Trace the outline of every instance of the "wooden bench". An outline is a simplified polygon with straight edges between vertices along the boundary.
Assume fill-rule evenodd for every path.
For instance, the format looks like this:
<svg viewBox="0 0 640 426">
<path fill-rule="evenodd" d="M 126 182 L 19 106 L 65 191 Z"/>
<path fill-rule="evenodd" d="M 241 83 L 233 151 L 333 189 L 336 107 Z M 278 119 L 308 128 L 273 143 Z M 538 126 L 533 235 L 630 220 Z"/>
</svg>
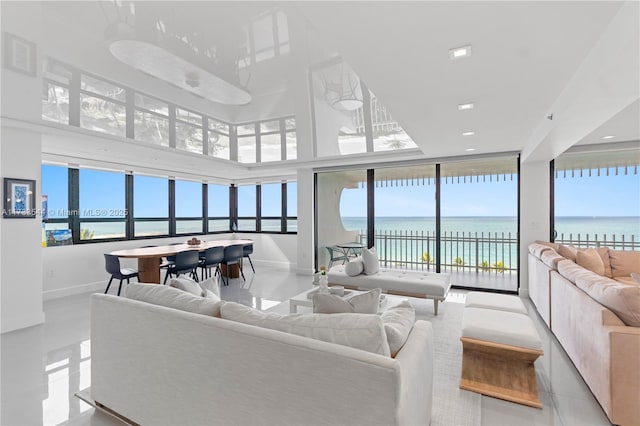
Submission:
<svg viewBox="0 0 640 426">
<path fill-rule="evenodd" d="M 463 355 L 460 388 L 502 399 L 542 409 L 542 404 L 539 399 L 534 363 L 537 358 L 543 354 L 542 343 L 531 319 L 526 314 L 495 309 L 467 306 L 464 311 L 462 335 Z"/>
</svg>

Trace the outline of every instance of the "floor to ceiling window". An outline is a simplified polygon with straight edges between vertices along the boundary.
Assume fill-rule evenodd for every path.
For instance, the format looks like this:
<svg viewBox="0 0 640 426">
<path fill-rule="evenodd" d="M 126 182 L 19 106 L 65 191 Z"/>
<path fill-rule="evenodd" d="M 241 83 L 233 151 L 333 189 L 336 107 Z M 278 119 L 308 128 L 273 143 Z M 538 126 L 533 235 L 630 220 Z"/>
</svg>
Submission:
<svg viewBox="0 0 640 426">
<path fill-rule="evenodd" d="M 325 172 L 317 174 L 317 199 L 316 210 L 318 266 L 329 266 L 332 257 L 339 257 L 340 252 L 335 252 L 336 245 L 341 243 L 358 241 L 367 246 L 366 232 L 367 226 L 367 170 L 356 170 L 354 171 L 347 171 Z"/>
<path fill-rule="evenodd" d="M 518 289 L 518 158 L 513 156 L 436 164 L 384 167 L 367 170 L 355 170 L 317 173 L 317 236 L 318 266 L 328 265 L 331 248 L 343 242 L 356 240 L 367 246 L 375 246 L 382 267 L 412 269 L 451 273 L 454 284 L 462 287 L 481 288 L 512 292 Z M 367 191 L 368 185 L 373 185 L 373 191 Z"/>
<path fill-rule="evenodd" d="M 435 165 L 382 168 L 374 170 L 375 189 L 374 198 L 374 212 L 375 245 L 382 267 L 403 268 L 430 270 L 435 268 L 436 253 L 435 192 Z"/>
<path fill-rule="evenodd" d="M 582 246 L 605 246 L 617 249 L 632 250 L 640 250 L 640 179 L 638 175 L 640 164 L 640 149 L 629 149 L 587 150 L 584 146 L 581 150 L 568 152 L 559 156 L 554 162 L 554 242 Z"/>
<path fill-rule="evenodd" d="M 163 178 L 135 175 L 133 178 L 133 191 L 134 195 L 133 202 L 134 232 L 134 237 L 143 237 L 169 235 L 169 212 L 168 179 Z"/>
<path fill-rule="evenodd" d="M 502 157 L 447 163 L 441 165 L 441 270 L 456 273 L 456 285 L 512 291 L 517 291 L 518 249 L 518 161 L 516 157 Z"/>
</svg>

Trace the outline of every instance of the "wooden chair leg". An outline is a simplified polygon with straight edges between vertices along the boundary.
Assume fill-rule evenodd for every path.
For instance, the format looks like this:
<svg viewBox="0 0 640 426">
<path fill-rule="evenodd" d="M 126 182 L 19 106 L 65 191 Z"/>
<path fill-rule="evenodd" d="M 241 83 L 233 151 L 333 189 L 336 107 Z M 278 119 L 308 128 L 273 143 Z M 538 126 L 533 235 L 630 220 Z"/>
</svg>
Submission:
<svg viewBox="0 0 640 426">
<path fill-rule="evenodd" d="M 105 291 L 104 294 L 107 294 L 111 284 L 114 277 L 112 275 L 109 281 Z"/>
</svg>

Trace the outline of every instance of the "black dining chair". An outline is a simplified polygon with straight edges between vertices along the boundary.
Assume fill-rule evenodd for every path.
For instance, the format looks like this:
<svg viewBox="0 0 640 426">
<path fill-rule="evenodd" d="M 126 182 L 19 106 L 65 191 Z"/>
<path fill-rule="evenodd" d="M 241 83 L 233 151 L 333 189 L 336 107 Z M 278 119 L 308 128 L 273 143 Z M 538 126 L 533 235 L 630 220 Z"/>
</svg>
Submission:
<svg viewBox="0 0 640 426">
<path fill-rule="evenodd" d="M 250 256 L 253 252 L 253 244 L 248 244 L 243 246 L 243 257 L 245 257 L 249 260 L 251 268 L 255 274 L 255 269 L 252 263 Z"/>
<path fill-rule="evenodd" d="M 171 256 L 166 256 L 166 261 L 162 263 L 161 262 L 160 269 L 166 269 L 164 284 L 167 280 L 170 274 L 169 269 L 173 267 L 175 263 L 175 260 L 176 256 L 174 255 L 169 255 Z M 179 245 L 184 243 L 179 242 L 177 243 L 172 243 L 168 245 Z"/>
<path fill-rule="evenodd" d="M 221 263 L 226 266 L 227 275 L 227 279 L 225 285 L 229 285 L 229 279 L 230 271 L 229 267 L 232 265 L 238 265 L 241 274 L 244 281 L 246 281 L 242 268 L 243 249 L 243 245 L 232 245 L 224 248 L 224 258 Z M 223 277 L 223 283 L 224 281 L 224 275 Z"/>
<path fill-rule="evenodd" d="M 188 250 L 186 251 L 178 252 L 176 255 L 175 262 L 167 270 L 164 283 L 165 285 L 169 276 L 174 275 L 177 277 L 183 274 L 187 274 L 196 281 L 198 281 L 197 269 L 200 261 L 199 256 L 199 252 L 195 250 Z"/>
<path fill-rule="evenodd" d="M 106 288 L 104 293 L 107 294 L 109 290 L 111 284 L 114 278 L 119 279 L 120 281 L 117 295 L 119 296 L 121 292 L 122 284 L 123 280 L 126 279 L 128 285 L 131 278 L 139 278 L 138 271 L 134 269 L 128 268 L 121 268 L 120 263 L 118 256 L 113 255 L 109 254 L 104 254 L 105 258 L 105 268 L 108 273 L 111 274 L 111 277 Z"/>
<path fill-rule="evenodd" d="M 219 265 L 224 259 L 224 246 L 218 246 L 216 247 L 211 247 L 205 250 L 203 258 L 201 255 L 199 266 L 202 269 L 201 274 L 201 279 L 203 280 L 211 276 L 211 268 L 215 267 L 215 271 L 214 275 L 220 273 Z"/>
</svg>

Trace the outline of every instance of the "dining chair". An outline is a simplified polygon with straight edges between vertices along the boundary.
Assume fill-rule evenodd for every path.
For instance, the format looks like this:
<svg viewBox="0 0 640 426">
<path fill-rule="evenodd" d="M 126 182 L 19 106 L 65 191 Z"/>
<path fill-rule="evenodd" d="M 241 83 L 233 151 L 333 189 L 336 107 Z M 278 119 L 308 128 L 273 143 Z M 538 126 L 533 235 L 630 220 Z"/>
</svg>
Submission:
<svg viewBox="0 0 640 426">
<path fill-rule="evenodd" d="M 338 261 L 342 261 L 342 265 L 343 264 L 348 261 L 348 257 L 346 253 L 344 251 L 337 247 L 333 246 L 326 246 L 326 248 L 329 253 L 329 263 L 328 268 L 329 270 L 332 266 L 333 262 Z"/>
<path fill-rule="evenodd" d="M 201 274 L 201 279 L 203 280 L 211 276 L 211 268 L 215 267 L 215 271 L 214 275 L 220 273 L 220 269 L 219 265 L 224 259 L 224 246 L 218 246 L 216 247 L 211 247 L 205 250 L 203 258 L 201 255 L 199 266 L 202 269 Z"/>
<path fill-rule="evenodd" d="M 168 278 L 170 274 L 169 269 L 173 267 L 175 263 L 175 260 L 176 256 L 174 255 L 169 255 L 171 256 L 166 256 L 166 260 L 165 262 L 160 264 L 160 269 L 166 269 L 167 271 L 165 275 L 165 278 L 164 283 L 166 284 Z M 171 243 L 168 245 L 179 245 L 184 243 L 179 242 L 177 243 Z"/>
<path fill-rule="evenodd" d="M 186 250 L 176 254 L 175 262 L 167 270 L 164 283 L 165 285 L 169 275 L 174 275 L 177 277 L 183 274 L 187 274 L 196 281 L 198 281 L 197 269 L 200 261 L 199 256 L 199 252 L 195 250 Z"/>
<path fill-rule="evenodd" d="M 229 285 L 229 277 L 230 271 L 229 267 L 232 265 L 238 265 L 241 274 L 244 281 L 246 281 L 243 271 L 242 266 L 242 259 L 244 255 L 243 245 L 232 245 L 224 248 L 224 258 L 221 263 L 226 266 L 227 276 L 225 285 Z M 223 276 L 223 283 L 224 281 L 224 274 Z"/>
<path fill-rule="evenodd" d="M 138 271 L 134 269 L 128 268 L 121 268 L 119 257 L 114 255 L 108 254 L 104 254 L 105 258 L 105 268 L 108 273 L 112 275 L 109 281 L 104 293 L 107 294 L 109 290 L 111 284 L 114 278 L 119 279 L 120 281 L 118 290 L 117 295 L 119 296 L 121 292 L 122 284 L 123 280 L 126 279 L 128 285 L 131 277 L 132 279 L 134 277 L 139 279 Z"/>
<path fill-rule="evenodd" d="M 253 272 L 255 273 L 255 269 L 252 263 L 250 256 L 253 252 L 253 244 L 248 244 L 243 246 L 243 257 L 246 257 L 249 261 Z"/>
</svg>

